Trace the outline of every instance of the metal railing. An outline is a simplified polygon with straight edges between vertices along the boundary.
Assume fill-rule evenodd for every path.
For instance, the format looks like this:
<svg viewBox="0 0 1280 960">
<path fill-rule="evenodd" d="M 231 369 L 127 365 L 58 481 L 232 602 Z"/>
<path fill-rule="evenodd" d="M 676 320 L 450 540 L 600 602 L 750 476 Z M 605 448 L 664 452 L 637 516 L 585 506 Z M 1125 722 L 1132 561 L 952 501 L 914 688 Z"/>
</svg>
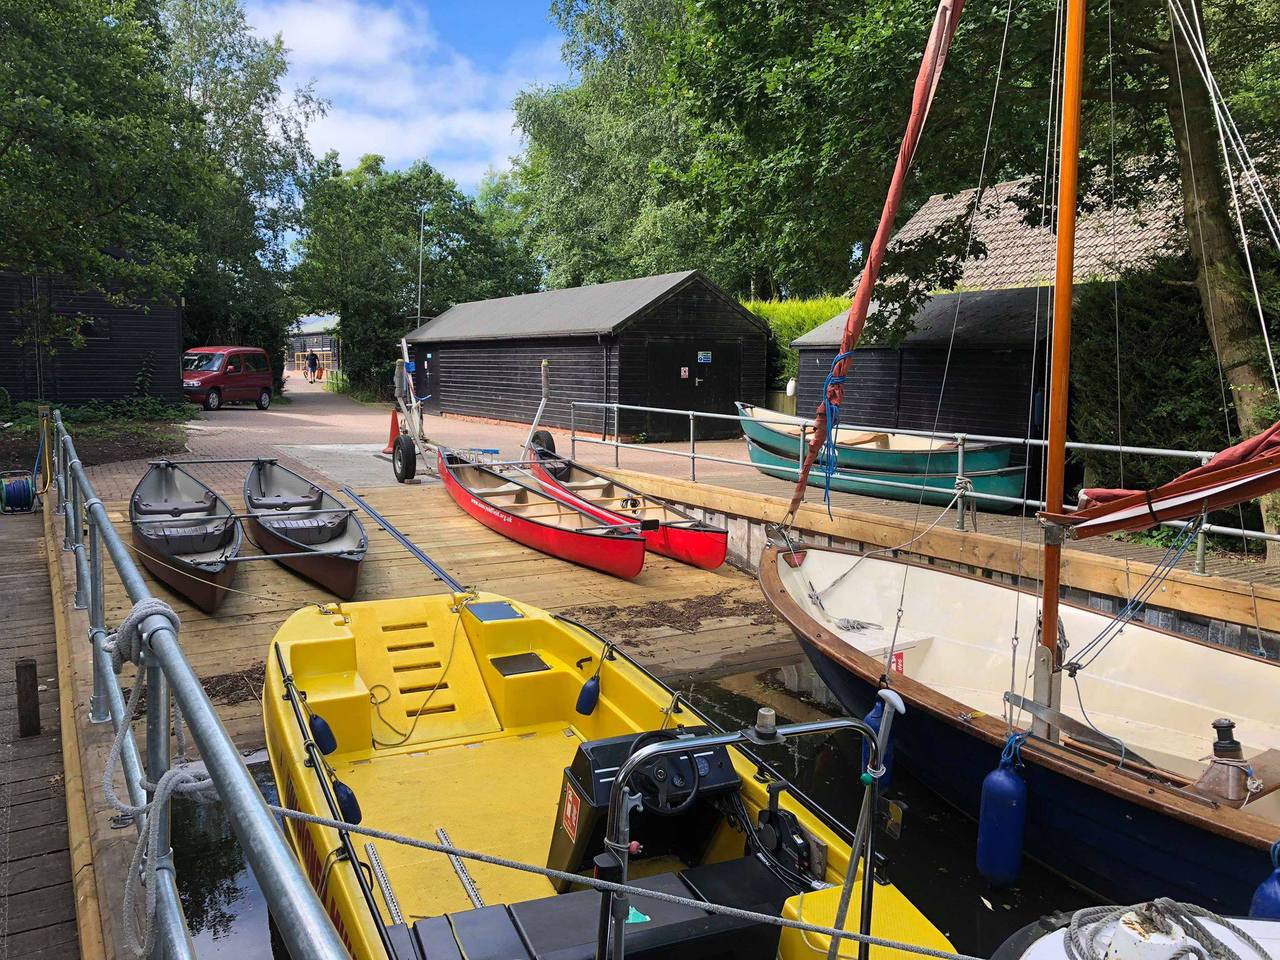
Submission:
<svg viewBox="0 0 1280 960">
<path fill-rule="evenodd" d="M 179 705 L 241 849 L 260 886 L 276 924 L 293 957 L 344 960 L 349 957 L 323 905 L 317 897 L 191 665 L 183 655 L 176 632 L 167 617 L 155 615 L 142 623 L 144 662 L 135 681 L 146 683 L 145 765 L 131 731 L 124 735 L 121 762 L 129 803 L 138 807 L 152 799 L 148 791 L 171 766 L 170 698 Z M 109 558 L 133 604 L 152 597 L 143 577 L 88 478 L 58 411 L 42 412 L 41 430 L 50 459 L 46 465 L 63 523 L 63 549 L 74 554 L 76 576 L 75 607 L 88 610 L 93 672 L 90 720 L 95 723 L 111 722 L 117 735 L 126 719 L 126 704 L 106 646 L 104 556 Z M 161 818 L 159 847 L 166 851 L 157 866 L 157 937 L 152 957 L 185 960 L 196 956 L 180 902 L 170 845 L 168 804 L 151 810 L 150 816 Z M 133 818 L 140 836 L 146 824 L 143 817 Z"/>
<path fill-rule="evenodd" d="M 767 418 L 591 401 L 572 401 L 570 409 L 570 457 L 576 457 L 577 444 L 590 444 L 613 448 L 615 467 L 620 467 L 620 451 L 629 449 L 660 456 L 683 458 L 689 461 L 689 479 L 697 481 L 697 461 L 762 468 L 752 461 L 697 452 L 697 425 L 700 420 L 747 422 L 800 428 L 796 451 L 807 450 L 815 420 L 796 417 Z M 954 498 L 957 530 L 966 530 L 966 509 L 982 502 L 1038 510 L 1046 506 L 1043 500 L 988 493 L 971 489 L 971 475 L 965 475 L 966 452 L 971 444 L 999 443 L 1017 445 L 1029 449 L 1047 446 L 1043 439 L 840 424 L 843 431 L 896 434 L 947 441 L 955 445 L 956 463 L 954 489 L 860 475 L 857 482 L 872 487 Z M 690 428 L 687 451 L 621 441 L 620 411 L 667 415 L 687 420 Z M 1191 460 L 1204 465 L 1215 452 L 1076 442 L 1066 444 L 1072 450 Z M 1205 574 L 1206 536 L 1210 533 L 1247 540 L 1280 541 L 1280 534 L 1204 523 L 1198 531 L 1193 569 L 1196 574 Z M 600 438 L 579 435 L 578 409 L 600 410 Z M 799 468 L 769 464 L 768 471 L 799 477 Z M 1180 531 L 1189 525 L 1184 521 L 1166 521 L 1159 525 Z M 608 421 L 612 412 L 612 430 Z"/>
</svg>

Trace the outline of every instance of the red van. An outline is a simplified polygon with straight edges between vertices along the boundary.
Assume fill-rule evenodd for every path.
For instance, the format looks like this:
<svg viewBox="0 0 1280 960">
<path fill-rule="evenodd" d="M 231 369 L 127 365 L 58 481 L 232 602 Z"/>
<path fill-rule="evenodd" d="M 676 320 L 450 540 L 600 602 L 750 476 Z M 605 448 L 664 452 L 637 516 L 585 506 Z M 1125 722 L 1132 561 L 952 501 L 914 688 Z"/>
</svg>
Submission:
<svg viewBox="0 0 1280 960">
<path fill-rule="evenodd" d="M 217 410 L 226 403 L 253 402 L 261 409 L 268 409 L 272 398 L 273 380 L 267 353 L 262 348 L 230 346 L 206 346 L 191 349 L 184 353 L 182 360 L 182 378 L 184 394 L 189 401 L 200 404 L 207 410 Z"/>
</svg>

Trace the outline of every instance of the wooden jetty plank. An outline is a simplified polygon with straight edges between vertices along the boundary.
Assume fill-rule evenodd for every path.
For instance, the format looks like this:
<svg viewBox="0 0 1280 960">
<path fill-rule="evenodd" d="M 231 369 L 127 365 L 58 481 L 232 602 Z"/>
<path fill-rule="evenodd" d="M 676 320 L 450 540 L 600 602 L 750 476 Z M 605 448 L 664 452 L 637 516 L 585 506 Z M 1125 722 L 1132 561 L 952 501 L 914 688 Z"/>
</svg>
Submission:
<svg viewBox="0 0 1280 960">
<path fill-rule="evenodd" d="M 0 637 L 0 785 L 0 804 L 4 825 L 4 862 L 0 866 L 7 874 L 4 909 L 5 925 L 0 931 L 0 952 L 9 957 L 80 957 L 68 829 L 63 763 L 61 686 L 59 682 L 55 612 L 52 607 L 43 516 L 32 514 L 0 516 L 0 554 L 6 558 L 0 589 L 7 606 L 4 633 Z M 38 735 L 19 738 L 13 665 L 20 657 L 36 660 L 36 694 L 42 730 Z"/>
</svg>

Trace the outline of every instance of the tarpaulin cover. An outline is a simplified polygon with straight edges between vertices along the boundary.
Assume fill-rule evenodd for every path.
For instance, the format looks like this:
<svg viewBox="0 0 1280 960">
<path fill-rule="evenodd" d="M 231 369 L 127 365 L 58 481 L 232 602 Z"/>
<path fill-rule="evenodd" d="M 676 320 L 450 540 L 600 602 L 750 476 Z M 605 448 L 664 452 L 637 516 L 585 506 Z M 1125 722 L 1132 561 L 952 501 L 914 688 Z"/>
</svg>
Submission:
<svg viewBox="0 0 1280 960">
<path fill-rule="evenodd" d="M 1167 521 L 1186 519 L 1261 496 L 1280 488 L 1280 421 L 1263 432 L 1220 452 L 1207 462 L 1152 490 L 1136 490 L 1112 488 L 1087 488 L 1081 491 L 1079 511 L 1068 514 L 1041 513 L 1040 517 L 1070 528 L 1072 537 L 1081 538 L 1124 530 L 1140 530 Z"/>
</svg>

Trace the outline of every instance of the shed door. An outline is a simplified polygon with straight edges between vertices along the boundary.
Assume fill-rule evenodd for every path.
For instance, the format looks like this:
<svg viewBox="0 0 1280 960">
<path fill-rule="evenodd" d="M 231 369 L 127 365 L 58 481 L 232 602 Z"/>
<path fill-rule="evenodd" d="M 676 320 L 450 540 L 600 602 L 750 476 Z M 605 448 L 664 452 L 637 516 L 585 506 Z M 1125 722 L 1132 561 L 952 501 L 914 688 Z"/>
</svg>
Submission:
<svg viewBox="0 0 1280 960">
<path fill-rule="evenodd" d="M 741 344 L 738 340 L 684 339 L 663 339 L 651 338 L 646 341 L 646 369 L 649 406 L 683 410 L 732 414 L 737 413 L 734 404 L 739 398 L 741 380 Z M 681 439 L 688 437 L 688 422 L 672 415 L 648 414 L 645 432 L 652 439 Z M 741 432 L 735 421 L 707 420 L 697 421 L 697 438 L 736 437 Z"/>
<path fill-rule="evenodd" d="M 417 368 L 415 385 L 424 410 L 430 413 L 439 413 L 441 409 L 439 358 L 439 351 L 433 346 L 419 346 L 414 353 Z"/>
</svg>

